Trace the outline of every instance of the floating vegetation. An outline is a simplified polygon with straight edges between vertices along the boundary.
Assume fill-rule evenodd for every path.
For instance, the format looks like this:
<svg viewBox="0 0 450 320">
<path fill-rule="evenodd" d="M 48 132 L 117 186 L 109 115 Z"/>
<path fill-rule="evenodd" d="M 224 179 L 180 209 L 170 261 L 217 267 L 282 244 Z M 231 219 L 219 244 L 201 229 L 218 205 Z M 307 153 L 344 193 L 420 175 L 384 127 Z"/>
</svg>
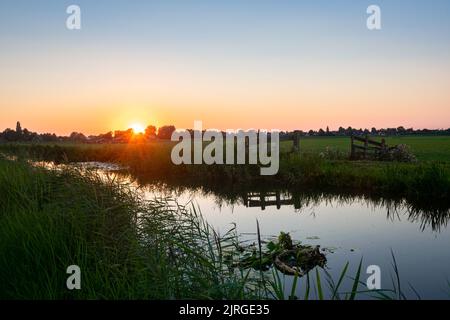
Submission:
<svg viewBox="0 0 450 320">
<path fill-rule="evenodd" d="M 281 272 L 286 275 L 293 275 L 301 277 L 305 275 L 314 268 L 318 266 L 323 268 L 326 264 L 327 260 L 324 254 L 320 252 L 320 246 L 315 246 L 303 245 L 300 243 L 294 243 L 289 233 L 281 232 L 277 240 L 268 242 L 263 251 L 259 252 L 255 243 L 244 249 L 244 253 L 242 258 L 237 265 L 242 268 L 250 268 L 267 271 L 272 267 L 276 267 Z"/>
</svg>

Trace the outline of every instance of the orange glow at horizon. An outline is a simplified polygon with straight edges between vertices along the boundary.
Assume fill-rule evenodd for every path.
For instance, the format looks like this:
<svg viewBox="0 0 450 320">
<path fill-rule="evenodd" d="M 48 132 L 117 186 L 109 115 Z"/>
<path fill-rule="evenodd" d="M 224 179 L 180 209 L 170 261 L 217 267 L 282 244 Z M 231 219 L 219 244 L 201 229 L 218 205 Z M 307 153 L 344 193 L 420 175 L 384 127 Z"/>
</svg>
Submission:
<svg viewBox="0 0 450 320">
<path fill-rule="evenodd" d="M 203 121 L 204 129 L 215 128 L 223 130 L 255 128 L 289 130 L 317 130 L 329 126 L 331 130 L 337 130 L 339 126 L 361 128 L 412 127 L 416 129 L 425 128 L 448 128 L 450 115 L 450 95 L 448 89 L 450 75 L 447 71 L 450 62 L 429 61 L 415 61 L 415 67 L 411 69 L 408 61 L 392 61 L 372 63 L 364 61 L 350 65 L 344 63 L 328 69 L 326 73 L 300 64 L 294 69 L 276 68 L 269 75 L 262 77 L 259 68 L 248 68 L 237 74 L 220 66 L 203 66 L 196 69 L 196 65 L 180 67 L 174 62 L 163 69 L 149 60 L 139 66 L 139 70 L 146 69 L 154 72 L 136 72 L 135 60 L 130 58 L 114 64 L 106 61 L 94 68 L 87 68 L 74 62 L 69 68 L 65 65 L 55 65 L 50 73 L 47 69 L 36 66 L 35 78 L 44 79 L 38 82 L 31 81 L 27 74 L 19 69 L 2 70 L 0 77 L 0 131 L 14 127 L 19 120 L 24 128 L 41 133 L 49 132 L 67 136 L 73 131 L 94 135 L 116 130 L 127 130 L 134 122 L 141 126 L 134 131 L 142 133 L 147 125 L 161 126 L 172 125 L 178 128 L 192 128 L 195 119 Z M 57 77 L 58 74 L 70 74 L 70 77 Z"/>
<path fill-rule="evenodd" d="M 145 126 L 139 123 L 134 123 L 130 125 L 130 127 L 136 135 L 137 134 L 141 134 L 145 133 Z"/>
</svg>

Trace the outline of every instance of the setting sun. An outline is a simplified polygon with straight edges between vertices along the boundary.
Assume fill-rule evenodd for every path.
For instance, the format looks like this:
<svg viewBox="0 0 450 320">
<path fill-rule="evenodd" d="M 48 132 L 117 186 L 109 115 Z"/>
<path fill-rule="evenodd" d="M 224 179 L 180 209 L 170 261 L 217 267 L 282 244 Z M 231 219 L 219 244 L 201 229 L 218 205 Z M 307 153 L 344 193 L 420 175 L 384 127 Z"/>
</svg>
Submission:
<svg viewBox="0 0 450 320">
<path fill-rule="evenodd" d="M 145 131 L 145 127 L 142 125 L 138 123 L 135 123 L 130 126 L 130 127 L 136 135 L 137 134 L 144 133 Z"/>
</svg>

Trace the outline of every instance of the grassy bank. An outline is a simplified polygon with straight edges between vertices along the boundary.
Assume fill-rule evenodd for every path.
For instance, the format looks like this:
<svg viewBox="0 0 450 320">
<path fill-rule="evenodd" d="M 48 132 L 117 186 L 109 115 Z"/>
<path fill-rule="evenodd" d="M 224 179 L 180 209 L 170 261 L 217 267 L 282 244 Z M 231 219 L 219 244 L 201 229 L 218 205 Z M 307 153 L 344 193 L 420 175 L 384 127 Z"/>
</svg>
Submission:
<svg viewBox="0 0 450 320">
<path fill-rule="evenodd" d="M 281 153 L 279 173 L 275 176 L 261 177 L 258 166 L 244 165 L 188 165 L 174 166 L 170 158 L 172 142 L 155 142 L 150 144 L 108 145 L 22 145 L 18 144 L 0 145 L 0 152 L 20 157 L 59 162 L 101 161 L 117 163 L 124 166 L 143 183 L 159 181 L 181 185 L 201 185 L 210 188 L 235 188 L 243 185 L 256 188 L 262 185 L 277 187 L 334 192 L 342 192 L 390 198 L 404 198 L 423 207 L 430 203 L 437 203 L 450 208 L 450 161 L 450 149 L 447 157 L 446 148 L 450 141 L 447 137 L 411 137 L 416 141 L 411 148 L 420 154 L 423 159 L 433 159 L 410 163 L 363 161 L 348 161 L 344 148 L 344 138 L 314 138 L 315 140 L 303 139 L 302 151 L 298 154 Z M 288 142 L 284 142 L 281 149 L 289 149 Z M 315 148 L 307 147 L 314 142 Z"/>
<path fill-rule="evenodd" d="M 34 168 L 25 164 L 0 160 L 0 293 L 0 299 L 172 299 L 176 298 L 233 299 L 261 297 L 258 286 L 252 285 L 252 279 L 225 267 L 220 252 L 221 246 L 232 241 L 231 234 L 219 239 L 194 211 L 163 201 L 144 201 L 127 186 L 114 182 L 105 182 L 93 174 L 81 175 L 78 171 L 66 170 L 57 172 Z M 77 264 L 82 270 L 82 290 L 69 291 L 66 287 L 66 267 Z"/>
</svg>

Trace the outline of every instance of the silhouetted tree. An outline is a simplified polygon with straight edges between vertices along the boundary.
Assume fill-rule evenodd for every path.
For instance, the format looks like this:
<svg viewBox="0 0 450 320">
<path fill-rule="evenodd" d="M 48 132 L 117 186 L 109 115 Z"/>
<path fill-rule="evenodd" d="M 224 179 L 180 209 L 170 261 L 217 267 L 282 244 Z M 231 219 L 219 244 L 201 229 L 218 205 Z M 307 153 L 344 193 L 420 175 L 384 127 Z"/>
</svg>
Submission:
<svg viewBox="0 0 450 320">
<path fill-rule="evenodd" d="M 5 141 L 12 142 L 14 142 L 18 140 L 17 132 L 9 128 L 7 128 L 3 133 L 3 137 Z"/>
<path fill-rule="evenodd" d="M 129 130 L 123 131 L 118 130 L 114 132 L 114 141 L 120 143 L 128 143 L 131 139 L 132 138 L 134 133 L 133 129 L 130 128 Z"/>
<path fill-rule="evenodd" d="M 16 132 L 18 136 L 21 136 L 22 134 L 22 130 L 20 122 L 18 121 L 16 124 Z"/>
<path fill-rule="evenodd" d="M 81 133 L 76 132 L 72 132 L 70 136 L 69 135 L 69 140 L 73 142 L 76 142 L 83 143 L 87 142 L 87 139 L 85 135 Z"/>
<path fill-rule="evenodd" d="M 176 130 L 175 126 L 171 125 L 167 125 L 169 126 L 163 126 L 158 129 L 158 138 L 161 139 L 170 140 L 173 132 Z"/>
<path fill-rule="evenodd" d="M 150 125 L 146 128 L 145 133 L 145 137 L 148 139 L 154 138 L 156 137 L 157 129 L 155 126 L 151 125 Z"/>
</svg>

